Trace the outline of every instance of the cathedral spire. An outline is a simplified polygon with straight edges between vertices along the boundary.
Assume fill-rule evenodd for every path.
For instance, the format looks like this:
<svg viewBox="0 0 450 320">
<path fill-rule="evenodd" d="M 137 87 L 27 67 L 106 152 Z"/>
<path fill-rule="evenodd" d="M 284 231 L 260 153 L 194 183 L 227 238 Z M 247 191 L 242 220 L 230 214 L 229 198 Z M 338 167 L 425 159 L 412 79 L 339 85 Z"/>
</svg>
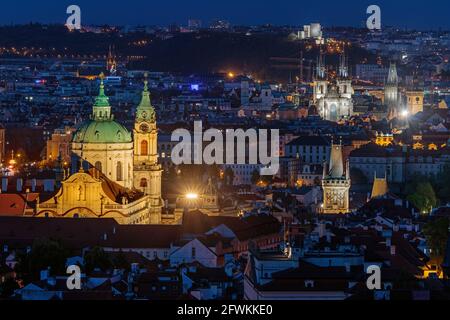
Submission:
<svg viewBox="0 0 450 320">
<path fill-rule="evenodd" d="M 390 66 L 387 82 L 387 84 L 392 85 L 398 85 L 398 78 L 397 67 L 395 63 L 391 63 Z"/>
<path fill-rule="evenodd" d="M 342 79 L 347 79 L 349 75 L 348 68 L 348 57 L 345 50 L 345 45 L 342 53 L 340 57 L 339 76 Z"/>
<path fill-rule="evenodd" d="M 319 56 L 317 60 L 317 66 L 316 75 L 317 79 L 325 79 L 326 75 L 325 74 L 325 58 L 323 54 L 322 48 L 320 48 L 320 52 Z"/>
</svg>

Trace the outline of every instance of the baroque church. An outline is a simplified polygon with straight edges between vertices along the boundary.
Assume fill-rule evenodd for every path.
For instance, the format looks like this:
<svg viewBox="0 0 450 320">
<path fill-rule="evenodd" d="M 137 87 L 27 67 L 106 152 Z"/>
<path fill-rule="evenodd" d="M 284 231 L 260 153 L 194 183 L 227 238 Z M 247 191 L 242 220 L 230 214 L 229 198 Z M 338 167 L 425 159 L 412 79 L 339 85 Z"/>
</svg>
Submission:
<svg viewBox="0 0 450 320">
<path fill-rule="evenodd" d="M 313 85 L 314 87 L 314 94 L 313 98 L 320 116 L 325 120 L 337 122 L 342 119 L 349 119 L 353 114 L 353 102 L 352 97 L 354 93 L 351 80 L 349 76 L 348 61 L 347 57 L 344 52 L 340 58 L 339 73 L 336 81 L 332 82 L 328 81 L 327 76 L 324 56 L 321 52 L 317 62 L 317 67 L 315 80 Z"/>
<path fill-rule="evenodd" d="M 105 93 L 105 89 L 102 74 L 100 84 L 100 90 L 93 106 L 91 118 L 80 126 L 73 136 L 72 143 L 72 163 L 70 175 L 61 170 L 60 187 L 56 194 L 46 199 L 39 199 L 37 210 L 37 217 L 86 218 L 113 218 L 122 224 L 159 224 L 163 223 L 161 216 L 163 201 L 161 197 L 161 187 L 162 169 L 158 162 L 156 113 L 151 101 L 146 80 L 140 104 L 137 108 L 133 135 L 122 125 L 114 120 L 109 100 Z"/>
</svg>

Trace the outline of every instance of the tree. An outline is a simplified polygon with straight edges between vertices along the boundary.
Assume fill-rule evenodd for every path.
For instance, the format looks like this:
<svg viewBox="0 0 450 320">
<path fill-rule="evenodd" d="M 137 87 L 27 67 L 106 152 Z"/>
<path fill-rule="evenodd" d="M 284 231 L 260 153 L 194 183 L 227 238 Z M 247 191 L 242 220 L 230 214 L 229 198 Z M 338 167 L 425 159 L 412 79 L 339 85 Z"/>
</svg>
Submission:
<svg viewBox="0 0 450 320">
<path fill-rule="evenodd" d="M 436 207 L 438 203 L 438 200 L 435 193 L 431 183 L 427 182 L 423 182 L 418 184 L 414 193 L 408 196 L 408 200 L 412 203 L 423 213 L 429 213 L 432 209 Z"/>
<path fill-rule="evenodd" d="M 423 232 L 427 240 L 427 244 L 431 251 L 431 258 L 435 261 L 437 265 L 441 265 L 444 258 L 448 239 L 449 235 L 449 218 L 442 218 L 440 219 L 434 220 L 425 225 L 423 229 Z"/>
<path fill-rule="evenodd" d="M 112 263 L 109 257 L 102 248 L 98 247 L 95 247 L 87 253 L 86 254 L 84 258 L 85 260 L 85 264 L 86 272 L 90 273 L 96 269 L 99 269 L 103 271 L 106 271 L 112 267 Z"/>
<path fill-rule="evenodd" d="M 52 274 L 65 274 L 66 261 L 68 257 L 67 251 L 60 242 L 48 239 L 36 239 L 29 254 L 25 254 L 19 255 L 18 264 L 16 267 L 17 272 L 27 275 L 36 276 L 43 270 L 50 268 Z"/>
</svg>

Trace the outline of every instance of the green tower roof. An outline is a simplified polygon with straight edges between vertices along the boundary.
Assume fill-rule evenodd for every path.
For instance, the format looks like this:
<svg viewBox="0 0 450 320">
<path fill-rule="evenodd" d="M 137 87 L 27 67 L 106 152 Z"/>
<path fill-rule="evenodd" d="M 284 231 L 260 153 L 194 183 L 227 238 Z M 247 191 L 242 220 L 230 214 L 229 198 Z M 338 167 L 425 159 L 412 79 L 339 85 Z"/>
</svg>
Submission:
<svg viewBox="0 0 450 320">
<path fill-rule="evenodd" d="M 142 96 L 141 101 L 137 108 L 136 117 L 137 120 L 148 120 L 153 122 L 156 121 L 156 115 L 155 110 L 151 103 L 150 93 L 148 89 L 148 83 L 147 78 L 144 82 L 144 89 L 142 93 Z"/>
</svg>

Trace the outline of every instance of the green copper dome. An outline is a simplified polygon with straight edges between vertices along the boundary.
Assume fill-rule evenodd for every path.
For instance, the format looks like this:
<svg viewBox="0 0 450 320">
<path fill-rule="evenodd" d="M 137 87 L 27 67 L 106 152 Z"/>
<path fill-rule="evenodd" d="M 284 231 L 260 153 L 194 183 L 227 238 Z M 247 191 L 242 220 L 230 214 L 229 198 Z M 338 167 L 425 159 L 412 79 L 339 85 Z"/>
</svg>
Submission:
<svg viewBox="0 0 450 320">
<path fill-rule="evenodd" d="M 114 121 L 113 116 L 111 113 L 111 108 L 109 104 L 109 100 L 104 91 L 103 75 L 101 75 L 100 91 L 95 101 L 93 108 L 93 112 L 91 120 L 84 122 L 74 135 L 72 142 L 77 143 L 129 143 L 133 142 L 131 134 L 124 126 Z"/>
<path fill-rule="evenodd" d="M 131 143 L 132 141 L 131 133 L 122 125 L 112 120 L 104 121 L 91 120 L 84 123 L 77 131 L 74 135 L 72 142 L 77 143 Z"/>
</svg>

